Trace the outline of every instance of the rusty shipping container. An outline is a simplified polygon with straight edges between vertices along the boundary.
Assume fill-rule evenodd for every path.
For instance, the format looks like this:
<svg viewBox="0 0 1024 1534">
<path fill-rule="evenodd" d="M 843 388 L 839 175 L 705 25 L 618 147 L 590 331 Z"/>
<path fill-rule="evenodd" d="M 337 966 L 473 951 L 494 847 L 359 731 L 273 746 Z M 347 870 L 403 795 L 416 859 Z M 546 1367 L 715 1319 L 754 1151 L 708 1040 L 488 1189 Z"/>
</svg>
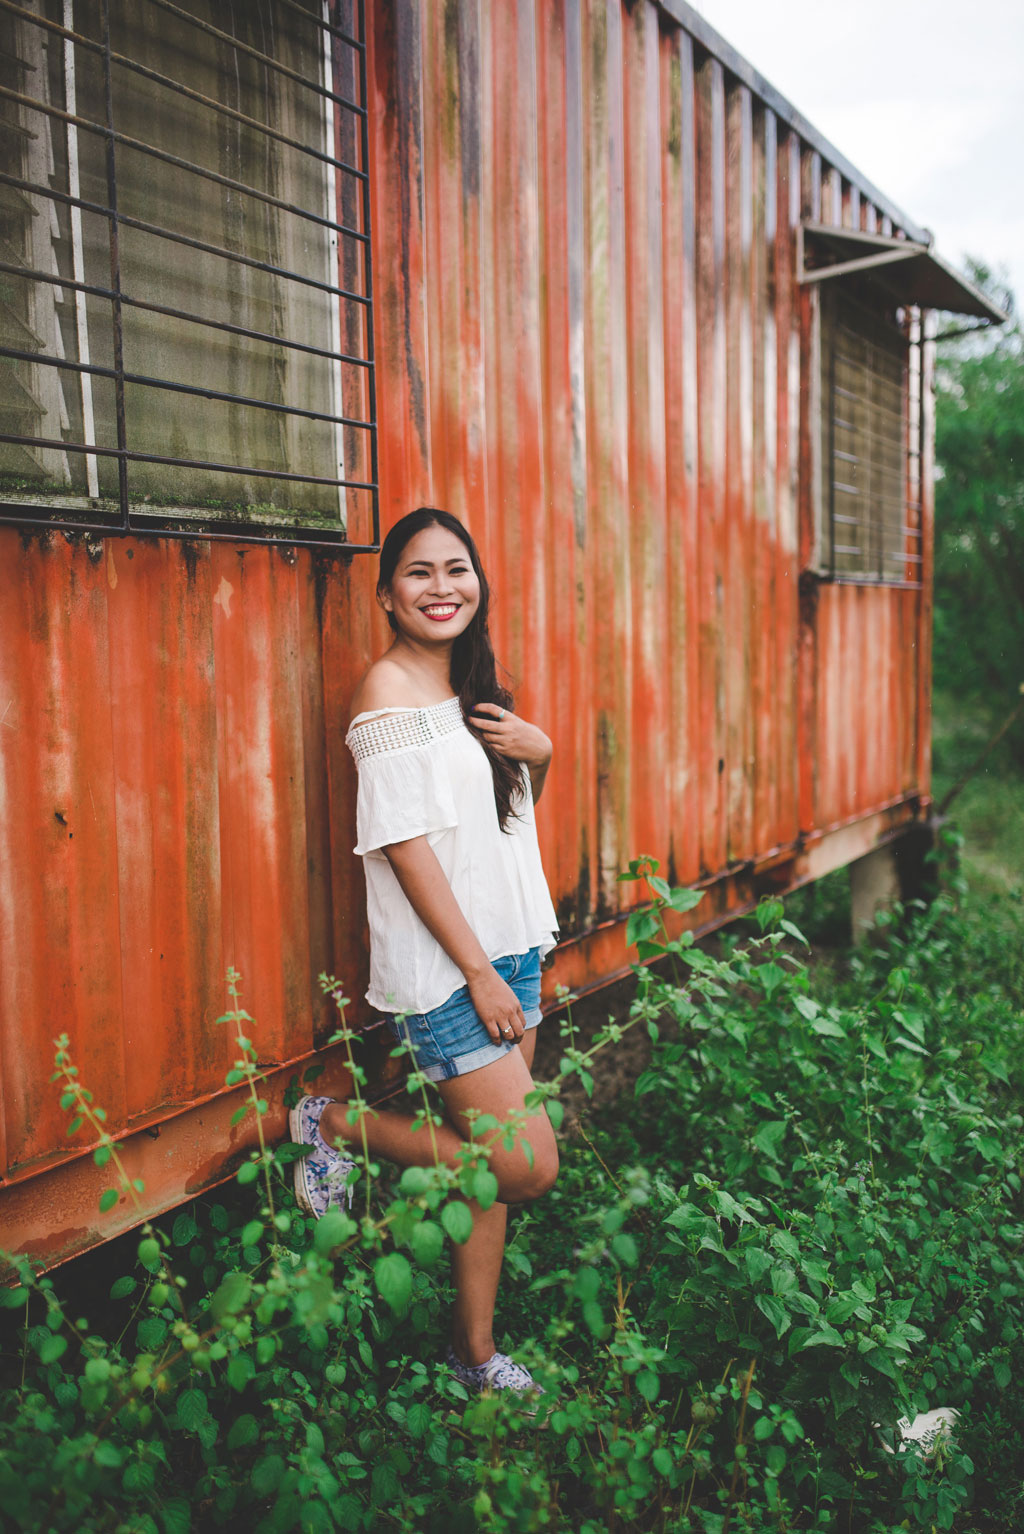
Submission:
<svg viewBox="0 0 1024 1534">
<path fill-rule="evenodd" d="M 56 1262 L 139 1220 L 125 1200 L 100 1217 L 88 1127 L 70 1138 L 50 1078 L 54 1036 L 63 1030 L 152 1213 L 228 1176 L 251 1144 L 224 1078 L 236 1051 L 223 1026 L 226 968 L 238 968 L 273 1100 L 336 1026 L 316 979 L 327 970 L 360 998 L 368 968 L 361 872 L 353 847 L 354 771 L 343 741 L 353 685 L 386 638 L 374 599 L 377 531 L 422 501 L 450 508 L 471 526 L 497 585 L 494 634 L 524 713 L 546 727 L 557 748 L 540 833 L 564 937 L 545 986 L 596 987 L 627 967 L 623 919 L 639 892 L 615 877 L 632 856 L 653 853 L 676 881 L 705 885 L 704 926 L 872 851 L 920 824 L 928 811 L 932 460 L 930 323 L 935 308 L 1000 317 L 932 252 L 929 241 L 681 0 L 347 0 L 258 0 L 235 22 L 211 0 L 77 0 L 32 0 L 0 16 L 3 241 L 0 257 L 0 1244 Z M 336 1049 L 324 1081 L 345 1089 Z"/>
</svg>

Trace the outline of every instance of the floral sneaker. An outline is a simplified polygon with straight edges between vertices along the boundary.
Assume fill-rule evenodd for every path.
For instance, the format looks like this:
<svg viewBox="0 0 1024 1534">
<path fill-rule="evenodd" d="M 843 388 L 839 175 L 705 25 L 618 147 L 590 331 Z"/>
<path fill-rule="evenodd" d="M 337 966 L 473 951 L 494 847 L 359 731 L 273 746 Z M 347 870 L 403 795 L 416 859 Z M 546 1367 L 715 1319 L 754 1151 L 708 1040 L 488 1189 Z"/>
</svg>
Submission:
<svg viewBox="0 0 1024 1534">
<path fill-rule="evenodd" d="M 294 1163 L 294 1183 L 296 1199 L 300 1206 L 319 1219 L 332 1206 L 351 1209 L 353 1190 L 348 1184 L 348 1176 L 356 1164 L 352 1157 L 340 1153 L 325 1142 L 320 1130 L 320 1118 L 325 1108 L 336 1100 L 329 1097 L 304 1096 L 289 1112 L 289 1130 L 293 1142 L 312 1147 L 310 1154 Z"/>
<path fill-rule="evenodd" d="M 540 1398 L 544 1393 L 527 1370 L 513 1361 L 508 1355 L 496 1352 L 482 1364 L 470 1366 L 463 1363 L 458 1357 L 453 1348 L 449 1347 L 446 1359 L 447 1365 L 456 1378 L 469 1389 L 479 1392 L 494 1391 L 510 1391 L 523 1397 Z M 531 1415 L 537 1411 L 534 1405 Z"/>
</svg>

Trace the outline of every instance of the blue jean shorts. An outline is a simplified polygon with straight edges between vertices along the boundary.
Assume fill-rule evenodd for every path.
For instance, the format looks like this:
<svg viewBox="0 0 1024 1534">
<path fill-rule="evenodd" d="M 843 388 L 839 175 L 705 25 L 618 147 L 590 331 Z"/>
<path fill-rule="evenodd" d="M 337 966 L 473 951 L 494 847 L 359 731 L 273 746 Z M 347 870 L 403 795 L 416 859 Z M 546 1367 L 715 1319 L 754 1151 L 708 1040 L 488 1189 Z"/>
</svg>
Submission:
<svg viewBox="0 0 1024 1534">
<path fill-rule="evenodd" d="M 428 1012 L 389 1019 L 389 1026 L 396 1039 L 411 1046 L 419 1070 L 431 1081 L 445 1081 L 481 1068 L 503 1057 L 516 1047 L 515 1043 L 494 1040 L 480 1020 L 471 1001 L 467 987 L 462 986 L 437 1007 Z M 524 954 L 504 956 L 492 961 L 494 969 L 514 991 L 522 1008 L 527 1029 L 535 1027 L 541 1022 L 540 995 L 540 948 L 534 948 Z"/>
</svg>

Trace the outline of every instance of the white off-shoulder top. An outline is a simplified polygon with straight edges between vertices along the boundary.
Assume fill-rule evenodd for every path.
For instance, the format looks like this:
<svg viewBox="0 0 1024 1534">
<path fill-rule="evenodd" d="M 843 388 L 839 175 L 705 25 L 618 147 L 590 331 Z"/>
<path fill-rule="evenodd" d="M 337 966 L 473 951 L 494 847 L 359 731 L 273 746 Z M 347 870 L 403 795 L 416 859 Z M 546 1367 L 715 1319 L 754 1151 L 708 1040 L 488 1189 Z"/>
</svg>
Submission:
<svg viewBox="0 0 1024 1534">
<path fill-rule="evenodd" d="M 421 708 L 380 710 L 355 717 L 345 738 L 358 767 L 357 842 L 354 850 L 364 861 L 371 946 L 368 1002 L 380 1011 L 421 1013 L 433 1010 L 466 982 L 463 974 L 428 931 L 405 896 L 381 848 L 424 834 L 428 838 L 461 910 L 490 960 L 540 947 L 543 955 L 554 946 L 558 926 L 540 859 L 529 778 L 524 772 L 525 794 L 505 832 L 498 822 L 490 764 L 481 744 L 465 723 L 457 697 Z"/>
</svg>

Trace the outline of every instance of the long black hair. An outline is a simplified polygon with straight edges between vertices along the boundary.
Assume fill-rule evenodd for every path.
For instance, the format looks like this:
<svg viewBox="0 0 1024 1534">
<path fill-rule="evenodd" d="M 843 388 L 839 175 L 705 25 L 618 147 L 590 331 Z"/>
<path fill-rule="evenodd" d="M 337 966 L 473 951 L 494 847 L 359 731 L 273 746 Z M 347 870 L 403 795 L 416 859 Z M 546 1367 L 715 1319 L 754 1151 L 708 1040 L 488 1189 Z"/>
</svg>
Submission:
<svg viewBox="0 0 1024 1534">
<path fill-rule="evenodd" d="M 467 529 L 454 515 L 438 508 L 422 506 L 400 519 L 388 532 L 381 547 L 377 596 L 389 588 L 401 555 L 412 538 L 428 527 L 438 526 L 454 534 L 465 547 L 480 588 L 480 603 L 468 628 L 453 641 L 450 665 L 450 683 L 459 700 L 464 719 L 468 718 L 476 704 L 487 702 L 510 710 L 513 706 L 513 695 L 498 682 L 498 668 L 489 633 L 488 620 L 490 590 L 477 547 Z M 498 753 L 477 735 L 491 765 L 495 802 L 500 825 L 505 831 L 525 793 L 522 765 Z M 392 632 L 399 632 L 393 613 L 386 613 Z"/>
</svg>

